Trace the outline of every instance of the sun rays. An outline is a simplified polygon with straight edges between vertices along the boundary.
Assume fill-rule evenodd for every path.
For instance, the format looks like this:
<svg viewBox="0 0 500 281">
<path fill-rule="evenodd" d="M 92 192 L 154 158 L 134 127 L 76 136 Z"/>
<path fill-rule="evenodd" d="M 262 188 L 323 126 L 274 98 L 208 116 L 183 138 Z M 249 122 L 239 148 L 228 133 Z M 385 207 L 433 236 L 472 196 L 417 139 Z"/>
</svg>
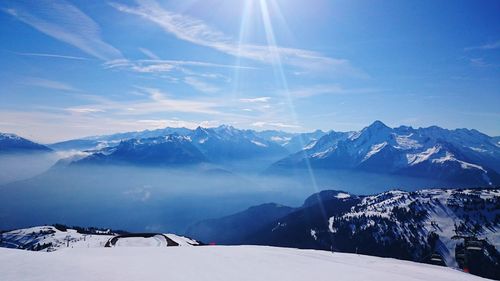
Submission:
<svg viewBox="0 0 500 281">
<path fill-rule="evenodd" d="M 261 23 L 264 29 L 267 49 L 268 53 L 266 57 L 270 58 L 270 64 L 273 69 L 275 83 L 277 90 L 285 93 L 285 101 L 288 107 L 289 112 L 295 124 L 299 122 L 293 100 L 290 94 L 287 77 L 282 60 L 282 53 L 278 44 L 275 33 L 271 16 L 279 21 L 280 26 L 287 27 L 286 21 L 281 12 L 278 3 L 274 0 L 245 0 L 239 31 L 238 49 L 240 52 L 251 24 L 256 24 L 249 19 L 252 17 L 261 19 Z M 237 95 L 239 90 L 240 76 L 241 57 L 239 54 L 236 59 L 236 67 L 234 68 L 233 95 Z M 311 183 L 311 185 L 315 193 L 319 192 L 315 176 L 307 157 L 306 158 L 306 165 Z M 326 220 L 326 214 L 323 206 L 321 206 L 322 213 Z M 303 148 L 306 144 L 301 138 Z M 255 12 L 261 12 L 257 16 Z"/>
</svg>

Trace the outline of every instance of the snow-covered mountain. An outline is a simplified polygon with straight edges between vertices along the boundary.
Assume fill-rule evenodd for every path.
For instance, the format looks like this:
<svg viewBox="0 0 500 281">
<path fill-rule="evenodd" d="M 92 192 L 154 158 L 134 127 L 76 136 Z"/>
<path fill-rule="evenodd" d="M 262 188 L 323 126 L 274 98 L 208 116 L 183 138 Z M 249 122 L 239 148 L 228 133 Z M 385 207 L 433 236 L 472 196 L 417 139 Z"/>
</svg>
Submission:
<svg viewBox="0 0 500 281">
<path fill-rule="evenodd" d="M 326 133 L 320 130 L 308 133 L 292 133 L 274 130 L 259 131 L 238 129 L 228 125 L 222 125 L 218 127 L 207 128 L 199 127 L 193 130 L 185 128 L 173 128 L 169 127 L 155 130 L 147 130 L 135 132 L 118 133 L 110 135 L 95 136 L 59 142 L 48 146 L 56 150 L 92 150 L 115 146 L 122 141 L 132 139 L 154 138 L 174 134 L 191 137 L 200 144 L 204 144 L 205 139 L 211 138 L 210 142 L 225 141 L 225 144 L 234 145 L 242 140 L 241 146 L 258 146 L 260 149 L 253 148 L 245 150 L 244 148 L 232 148 L 243 150 L 243 152 L 249 153 L 253 151 L 259 153 L 267 146 L 268 150 L 272 149 L 274 151 L 281 154 L 294 153 L 303 149 L 308 145 L 317 140 Z M 208 146 L 208 143 L 203 146 Z"/>
<path fill-rule="evenodd" d="M 238 214 L 239 218 L 246 218 L 238 224 L 252 224 L 252 229 L 261 228 L 257 231 L 249 231 L 245 233 L 238 233 L 239 237 L 227 237 L 228 228 L 215 228 L 222 222 L 227 221 L 227 217 L 195 224 L 189 233 L 198 233 L 203 238 L 203 228 L 195 229 L 199 225 L 211 231 L 210 235 L 214 242 L 220 242 L 216 239 L 218 233 L 226 240 L 231 239 L 233 244 L 253 244 L 331 250 L 397 258 L 429 263 L 433 254 L 439 256 L 445 264 L 451 267 L 457 267 L 457 255 L 464 246 L 464 239 L 459 237 L 475 237 L 481 241 L 480 255 L 476 255 L 474 264 L 469 265 L 475 273 L 490 277 L 500 278 L 499 264 L 500 260 L 500 193 L 499 189 L 429 189 L 412 192 L 395 190 L 369 196 L 358 196 L 340 191 L 323 191 L 308 197 L 302 206 L 277 219 L 270 223 L 258 217 L 253 217 L 246 211 L 246 215 Z M 263 222 L 258 227 L 256 221 Z"/>
<path fill-rule="evenodd" d="M 80 164 L 122 164 L 168 166 L 195 164 L 206 162 L 207 160 L 203 153 L 194 146 L 189 137 L 174 135 L 168 135 L 160 137 L 140 139 L 131 139 L 120 142 L 117 146 L 104 148 L 82 159 L 78 160 L 73 163 Z"/>
<path fill-rule="evenodd" d="M 134 247 L 106 249 L 102 248 L 77 248 L 49 253 L 31 252 L 9 249 L 0 249 L 0 280 L 42 281 L 40 280 L 65 281 L 69 279 L 76 281 L 98 280 L 121 281 L 154 280 L 184 280 L 188 281 L 213 280 L 225 281 L 280 280 L 296 281 L 319 280 L 357 281 L 361 280 L 382 281 L 396 280 L 407 281 L 479 281 L 485 279 L 448 268 L 392 259 L 321 251 L 291 249 L 270 247 L 246 246 L 231 247 L 227 246 L 205 246 L 201 247 L 171 247 L 167 249 L 155 247 Z"/>
<path fill-rule="evenodd" d="M 199 127 L 192 131 L 185 129 L 180 130 L 185 135 L 180 135 L 176 133 L 158 137 L 125 139 L 116 144 L 98 149 L 86 151 L 91 154 L 83 159 L 77 159 L 76 163 L 84 164 L 116 164 L 125 163 L 139 165 L 172 165 L 194 164 L 206 162 L 220 163 L 260 158 L 268 159 L 272 162 L 288 154 L 287 150 L 277 143 L 260 138 L 251 130 L 240 130 L 230 126 L 223 125 L 216 128 L 205 128 Z M 120 136 L 131 136 L 131 134 L 124 134 Z M 164 129 L 163 133 L 171 131 Z M 159 131 L 154 131 L 156 135 Z"/>
<path fill-rule="evenodd" d="M 49 145 L 52 149 L 59 150 L 87 150 L 100 149 L 100 148 L 116 146 L 122 141 L 133 139 L 155 138 L 172 134 L 186 136 L 192 131 L 186 128 L 175 128 L 167 127 L 161 129 L 132 132 L 119 133 L 110 135 L 95 136 L 59 142 Z"/>
<path fill-rule="evenodd" d="M 5 153 L 21 153 L 44 152 L 51 152 L 52 150 L 45 146 L 26 139 L 14 134 L 0 133 L 0 154 Z"/>
<path fill-rule="evenodd" d="M 287 157 L 275 163 L 269 171 L 276 171 L 294 168 L 305 168 L 309 166 L 319 169 L 350 169 L 381 173 L 387 173 L 439 179 L 452 182 L 486 186 L 500 183 L 500 146 L 494 139 L 475 130 L 462 129 L 450 130 L 440 128 L 435 126 L 415 129 L 411 127 L 403 126 L 396 128 L 390 128 L 378 120 L 369 126 L 358 132 L 344 134 L 332 132 L 322 137 L 314 144 L 302 151 Z"/>
<path fill-rule="evenodd" d="M 207 158 L 215 162 L 237 160 L 262 157 L 282 157 L 288 154 L 287 150 L 278 144 L 260 137 L 253 130 L 240 130 L 230 126 L 225 125 L 215 128 L 205 128 L 199 127 L 189 134 L 189 136 L 195 146 L 196 146 L 205 154 Z"/>
<path fill-rule="evenodd" d="M 331 131 L 327 133 L 319 130 L 309 133 L 291 133 L 270 130 L 259 132 L 252 130 L 244 130 L 225 125 L 213 128 L 205 128 L 199 127 L 193 130 L 182 128 L 168 128 L 150 131 L 134 132 L 86 138 L 52 145 L 56 149 L 85 149 L 94 154 L 93 158 L 104 158 L 118 147 L 131 142 L 141 143 L 148 139 L 160 139 L 165 136 L 174 135 L 183 137 L 201 152 L 208 161 L 220 164 L 237 163 L 247 170 L 251 170 L 258 166 L 261 170 L 275 161 L 267 171 L 274 173 L 288 172 L 297 169 L 313 168 L 319 170 L 343 169 L 375 173 L 394 174 L 429 179 L 466 186 L 471 185 L 488 186 L 500 183 L 500 145 L 498 140 L 474 130 L 464 129 L 448 130 L 436 126 L 415 129 L 407 126 L 390 128 L 378 120 L 369 126 L 357 132 L 339 132 Z"/>
<path fill-rule="evenodd" d="M 256 135 L 269 141 L 275 142 L 276 143 L 287 149 L 288 153 L 295 153 L 313 145 L 319 139 L 327 133 L 321 130 L 317 130 L 312 132 L 304 133 L 290 133 L 281 131 L 271 130 L 267 130 L 260 132 L 256 132 Z"/>
<path fill-rule="evenodd" d="M 200 245 L 200 242 L 186 237 L 173 234 L 157 234 L 150 237 L 127 237 L 128 234 L 122 231 L 117 232 L 107 229 L 85 228 L 77 227 L 71 228 L 61 225 L 53 226 L 39 226 L 9 231 L 0 233 L 0 247 L 26 250 L 50 252 L 68 248 L 102 248 L 111 246 L 109 242 L 113 238 L 117 237 L 118 242 L 114 241 L 113 246 L 186 246 L 191 246 Z"/>
</svg>

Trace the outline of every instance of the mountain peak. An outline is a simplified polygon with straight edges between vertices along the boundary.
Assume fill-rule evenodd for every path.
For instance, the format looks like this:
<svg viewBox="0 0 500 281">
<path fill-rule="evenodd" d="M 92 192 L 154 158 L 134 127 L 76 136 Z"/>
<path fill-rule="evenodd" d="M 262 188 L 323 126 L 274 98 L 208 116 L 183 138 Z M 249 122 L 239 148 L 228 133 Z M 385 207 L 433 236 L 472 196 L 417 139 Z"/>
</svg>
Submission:
<svg viewBox="0 0 500 281">
<path fill-rule="evenodd" d="M 227 132 L 231 132 L 238 131 L 238 129 L 237 129 L 231 125 L 223 124 L 214 129 L 218 132 L 224 131 Z"/>
<path fill-rule="evenodd" d="M 372 124 L 368 126 L 368 128 L 381 129 L 385 128 L 389 128 L 388 126 L 381 121 L 379 120 L 375 120 Z"/>
<path fill-rule="evenodd" d="M 1 133 L 0 131 L 0 139 L 20 139 L 20 137 L 14 134 L 8 133 Z"/>
<path fill-rule="evenodd" d="M 233 129 L 235 128 L 231 125 L 225 124 L 223 124 L 219 126 L 216 128 L 225 129 Z"/>
<path fill-rule="evenodd" d="M 34 151 L 43 152 L 49 152 L 53 150 L 43 145 L 24 138 L 19 136 L 15 134 L 7 133 L 0 133 L 0 153 L 7 152 L 36 152 Z"/>
</svg>

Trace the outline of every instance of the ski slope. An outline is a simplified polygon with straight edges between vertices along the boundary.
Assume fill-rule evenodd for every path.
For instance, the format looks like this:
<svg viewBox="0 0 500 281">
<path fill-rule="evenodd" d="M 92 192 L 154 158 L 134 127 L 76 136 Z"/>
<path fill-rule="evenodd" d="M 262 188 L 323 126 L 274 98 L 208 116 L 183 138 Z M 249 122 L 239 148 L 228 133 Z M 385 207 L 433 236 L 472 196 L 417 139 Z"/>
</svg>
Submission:
<svg viewBox="0 0 500 281">
<path fill-rule="evenodd" d="M 94 234 L 88 234 L 80 233 L 76 230 L 70 228 L 64 231 L 62 231 L 53 226 L 37 226 L 33 227 L 9 231 L 10 232 L 0 233 L 0 247 L 19 249 L 37 250 L 36 245 L 49 245 L 38 250 L 47 252 L 56 251 L 60 249 L 71 248 L 96 248 L 105 247 L 106 243 L 116 235 L 110 231 Z M 166 233 L 161 235 L 157 235 L 149 238 L 135 237 L 122 238 L 118 239 L 115 246 L 120 247 L 130 247 L 135 246 L 140 247 L 153 246 L 157 247 L 176 246 L 190 246 L 199 245 L 198 241 L 185 237 L 172 234 Z M 167 238 L 171 241 L 173 245 L 169 245 Z"/>
<path fill-rule="evenodd" d="M 240 280 L 285 280 L 289 281 L 308 280 L 325 280 L 348 281 L 368 280 L 373 281 L 423 281 L 427 280 L 452 281 L 461 281 L 488 280 L 448 268 L 386 258 L 312 250 L 253 246 L 205 246 L 201 247 L 171 247 L 167 248 L 149 247 L 81 248 L 68 248 L 53 252 L 37 252 L 0 248 L 0 280 L 13 281 L 29 281 L 46 280 L 57 281 L 118 280 L 122 281 L 153 280 L 181 280 L 192 281 L 215 280 L 219 281 Z"/>
</svg>

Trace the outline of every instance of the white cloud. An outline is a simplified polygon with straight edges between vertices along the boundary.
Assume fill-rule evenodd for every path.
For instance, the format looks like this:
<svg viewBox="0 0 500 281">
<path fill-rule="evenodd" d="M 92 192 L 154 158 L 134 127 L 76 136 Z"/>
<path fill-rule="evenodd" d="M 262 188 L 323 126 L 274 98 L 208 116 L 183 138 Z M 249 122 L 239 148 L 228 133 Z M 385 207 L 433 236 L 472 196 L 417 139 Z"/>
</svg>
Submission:
<svg viewBox="0 0 500 281">
<path fill-rule="evenodd" d="M 166 10 L 154 1 L 145 1 L 137 0 L 138 5 L 134 7 L 115 3 L 111 3 L 110 5 L 122 12 L 139 16 L 158 25 L 166 32 L 173 35 L 179 39 L 199 45 L 214 49 L 232 56 L 240 57 L 264 63 L 274 62 L 279 58 L 283 63 L 309 69 L 322 70 L 327 69 L 351 74 L 360 75 L 359 71 L 353 68 L 347 60 L 327 57 L 319 53 L 312 51 L 294 48 L 274 47 L 264 45 L 246 44 L 238 44 L 234 39 L 211 27 L 202 21 L 191 17 L 179 14 Z"/>
<path fill-rule="evenodd" d="M 491 67 L 496 65 L 492 64 L 491 64 L 487 62 L 482 58 L 470 58 L 469 60 L 471 65 L 477 67 Z"/>
<path fill-rule="evenodd" d="M 54 90 L 65 91 L 80 91 L 69 84 L 58 81 L 40 78 L 31 77 L 27 77 L 22 79 L 21 78 L 20 82 L 27 85 L 45 88 Z"/>
<path fill-rule="evenodd" d="M 89 60 L 89 59 L 84 57 L 72 56 L 56 54 L 37 53 L 29 53 L 15 52 L 15 54 L 23 56 L 32 56 L 39 57 L 58 58 L 62 59 L 81 60 Z"/>
<path fill-rule="evenodd" d="M 207 62 L 195 61 L 169 60 L 133 60 L 119 59 L 105 62 L 103 66 L 107 69 L 126 69 L 131 71 L 142 72 L 158 73 L 165 72 L 169 72 L 175 69 L 183 71 L 186 71 L 182 68 L 188 66 L 195 67 L 208 67 L 223 68 L 256 69 L 252 67 L 248 67 L 231 65 L 220 64 Z"/>
<path fill-rule="evenodd" d="M 195 77 L 187 76 L 189 77 L 185 77 L 183 81 L 187 84 L 199 91 L 207 93 L 215 93 L 219 91 L 220 90 L 219 88 L 215 86 L 205 82 Z"/>
<path fill-rule="evenodd" d="M 155 113 L 170 113 L 174 112 L 191 113 L 214 114 L 221 114 L 221 112 L 216 109 L 217 105 L 215 102 L 178 99 L 169 98 L 165 93 L 157 89 L 149 88 L 138 88 L 142 93 L 147 95 L 150 98 L 146 100 L 117 101 L 104 100 L 97 104 L 81 106 L 82 107 L 72 107 L 72 111 L 84 110 L 90 108 L 97 110 L 104 111 L 116 115 L 125 115 L 130 116 L 137 115 L 145 115 Z"/>
<path fill-rule="evenodd" d="M 216 121 L 202 121 L 198 122 L 176 119 L 146 119 L 144 120 L 138 120 L 137 123 L 142 124 L 148 128 L 155 129 L 170 127 L 181 128 L 181 127 L 193 129 L 199 126 L 204 127 L 212 127 L 220 125 L 220 122 Z"/>
<path fill-rule="evenodd" d="M 281 128 L 290 128 L 288 129 L 294 128 L 292 129 L 300 128 L 300 126 L 292 124 L 288 124 L 279 122 L 270 122 L 258 121 L 251 124 L 252 126 L 260 128 L 268 127 Z"/>
<path fill-rule="evenodd" d="M 40 0 L 36 1 L 31 1 L 25 4 L 15 1 L 10 2 L 14 7 L 4 10 L 9 14 L 21 21 L 31 26 L 41 32 L 56 39 L 71 45 L 94 57 L 104 60 L 116 59 L 122 57 L 120 51 L 102 40 L 98 24 L 76 7 L 62 0 Z"/>
<path fill-rule="evenodd" d="M 465 48 L 466 51 L 475 50 L 491 50 L 500 48 L 500 40 L 498 40 L 498 41 L 490 43 L 484 44 L 484 45 L 469 47 Z"/>
<path fill-rule="evenodd" d="M 259 97 L 255 98 L 244 98 L 240 99 L 241 102 L 248 103 L 266 103 L 270 101 L 271 97 Z"/>
<path fill-rule="evenodd" d="M 139 65 L 132 65 L 130 69 L 133 71 L 141 73 L 152 73 L 165 72 L 169 72 L 173 70 L 176 66 L 172 64 L 164 63 L 160 63 L 162 64 Z"/>
<path fill-rule="evenodd" d="M 161 58 L 158 56 L 150 50 L 145 48 L 141 48 L 143 47 L 139 48 L 140 51 L 150 59 L 158 60 Z"/>
<path fill-rule="evenodd" d="M 348 89 L 344 88 L 339 85 L 331 84 L 325 84 L 323 85 L 313 85 L 308 87 L 304 87 L 295 89 L 290 89 L 286 92 L 282 92 L 283 95 L 288 95 L 294 98 L 305 98 L 319 95 L 332 94 L 353 94 L 372 93 L 380 91 L 372 88 L 356 88 Z"/>
<path fill-rule="evenodd" d="M 82 114 L 86 114 L 95 113 L 104 112 L 104 110 L 94 108 L 90 108 L 80 107 L 78 108 L 66 108 L 65 110 L 71 113 Z"/>
</svg>

